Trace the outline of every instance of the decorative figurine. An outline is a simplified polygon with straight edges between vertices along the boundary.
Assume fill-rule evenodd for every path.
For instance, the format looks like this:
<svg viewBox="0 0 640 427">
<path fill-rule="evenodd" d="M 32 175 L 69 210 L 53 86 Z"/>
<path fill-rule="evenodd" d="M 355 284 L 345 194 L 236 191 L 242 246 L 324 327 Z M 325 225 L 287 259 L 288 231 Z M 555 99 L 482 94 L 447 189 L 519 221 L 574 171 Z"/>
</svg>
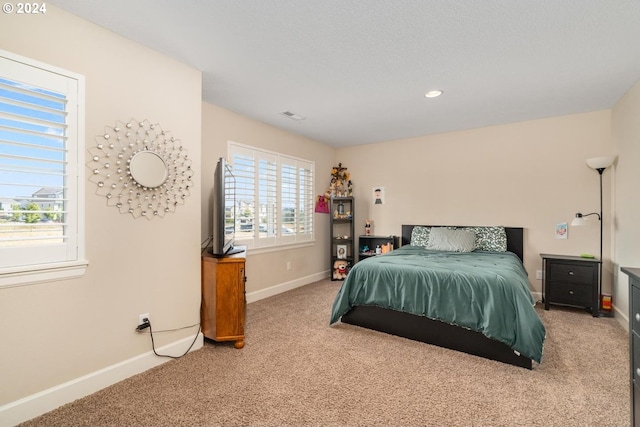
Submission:
<svg viewBox="0 0 640 427">
<path fill-rule="evenodd" d="M 328 190 L 332 197 L 344 197 L 350 194 L 351 196 L 349 186 L 351 185 L 350 180 L 350 174 L 347 169 L 348 168 L 342 166 L 342 162 L 337 165 L 333 167 L 331 173 L 331 177 L 330 186 Z"/>
</svg>

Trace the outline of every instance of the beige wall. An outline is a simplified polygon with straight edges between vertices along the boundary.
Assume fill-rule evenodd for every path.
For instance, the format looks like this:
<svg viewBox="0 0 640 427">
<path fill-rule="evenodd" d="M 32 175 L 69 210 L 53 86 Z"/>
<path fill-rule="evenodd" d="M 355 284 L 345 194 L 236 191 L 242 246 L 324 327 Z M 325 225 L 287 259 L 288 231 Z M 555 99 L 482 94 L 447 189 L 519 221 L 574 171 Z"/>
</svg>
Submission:
<svg viewBox="0 0 640 427">
<path fill-rule="evenodd" d="M 86 147 L 95 145 L 94 136 L 102 133 L 105 126 L 114 126 L 117 120 L 148 119 L 173 134 L 196 161 L 194 181 L 197 187 L 175 213 L 151 220 L 120 214 L 115 207 L 107 207 L 105 198 L 94 195 L 95 186 L 86 180 L 86 257 L 90 263 L 85 276 L 79 279 L 0 289 L 0 339 L 2 349 L 0 359 L 0 406 L 151 351 L 149 336 L 133 332 L 140 313 L 149 312 L 153 325 L 157 330 L 192 325 L 199 322 L 200 282 L 200 207 L 201 73 L 196 70 L 113 34 L 48 4 L 46 14 L 33 16 L 7 15 L 0 16 L 0 48 L 86 76 Z M 197 327 L 172 333 L 160 334 L 155 338 L 157 347 L 194 336 Z"/>
<path fill-rule="evenodd" d="M 351 170 L 356 200 L 356 229 L 363 230 L 365 219 L 373 219 L 375 235 L 401 234 L 401 224 L 468 225 L 494 225 L 521 226 L 525 228 L 525 263 L 534 292 L 541 292 L 541 281 L 535 279 L 535 271 L 542 268 L 539 253 L 575 254 L 599 252 L 599 223 L 594 219 L 585 227 L 570 227 L 567 240 L 555 239 L 555 225 L 560 222 L 570 222 L 576 212 L 593 212 L 599 209 L 598 173 L 586 166 L 584 159 L 611 154 L 611 120 L 609 111 L 587 113 L 408 139 L 363 146 L 339 149 L 337 159 Z M 385 188 L 385 205 L 373 205 L 371 196 L 374 185 Z M 607 231 L 611 216 L 605 214 L 605 258 L 610 273 L 611 248 Z M 605 210 L 609 211 L 611 192 L 611 174 L 608 170 L 604 175 L 605 197 Z"/>
<path fill-rule="evenodd" d="M 220 157 L 227 157 L 227 143 L 231 141 L 315 161 L 316 176 L 315 183 L 316 194 L 322 194 L 329 183 L 330 171 L 335 159 L 335 149 L 302 137 L 245 117 L 207 103 L 203 103 L 202 112 L 203 131 L 202 156 L 202 241 L 211 233 L 211 218 L 213 178 L 216 160 Z M 327 236 L 329 221 L 329 216 L 325 214 L 315 214 L 315 241 L 314 245 L 270 252 L 249 251 L 247 262 L 247 293 L 255 295 L 269 288 L 307 282 L 323 274 L 328 275 L 329 267 L 329 244 Z M 291 262 L 292 270 L 286 270 L 287 262 Z"/>
<path fill-rule="evenodd" d="M 616 306 L 628 317 L 628 276 L 619 271 L 619 267 L 640 267 L 640 225 L 637 221 L 640 217 L 640 200 L 638 188 L 640 181 L 640 135 L 640 82 L 637 82 L 613 108 L 612 118 L 613 142 L 616 153 L 618 155 L 615 179 L 615 209 L 614 226 L 615 258 L 614 271 L 616 275 L 615 286 Z"/>
</svg>

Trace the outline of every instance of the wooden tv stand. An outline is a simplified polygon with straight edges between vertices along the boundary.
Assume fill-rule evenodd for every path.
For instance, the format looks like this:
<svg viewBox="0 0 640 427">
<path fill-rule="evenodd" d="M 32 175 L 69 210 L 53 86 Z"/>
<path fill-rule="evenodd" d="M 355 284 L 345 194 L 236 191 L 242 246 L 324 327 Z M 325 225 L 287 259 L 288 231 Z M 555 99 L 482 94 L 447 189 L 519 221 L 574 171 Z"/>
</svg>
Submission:
<svg viewBox="0 0 640 427">
<path fill-rule="evenodd" d="M 206 338 L 217 341 L 235 341 L 234 346 L 239 349 L 244 347 L 246 306 L 245 287 L 246 278 L 245 272 L 246 251 L 229 256 L 215 257 L 207 251 L 202 255 L 201 266 L 201 290 L 202 294 L 201 315 L 202 333 Z"/>
</svg>

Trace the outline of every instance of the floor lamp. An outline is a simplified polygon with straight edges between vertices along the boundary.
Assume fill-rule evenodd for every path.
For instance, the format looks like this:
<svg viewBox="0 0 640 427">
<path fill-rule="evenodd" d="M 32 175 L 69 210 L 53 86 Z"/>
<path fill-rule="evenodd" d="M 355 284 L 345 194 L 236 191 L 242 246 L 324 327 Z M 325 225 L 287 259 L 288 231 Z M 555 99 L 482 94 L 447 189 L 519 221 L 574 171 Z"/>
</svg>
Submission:
<svg viewBox="0 0 640 427">
<path fill-rule="evenodd" d="M 571 223 L 572 226 L 581 226 L 586 224 L 585 216 L 586 217 L 593 215 L 597 215 L 598 219 L 600 222 L 600 258 L 601 264 L 599 270 L 599 282 L 598 286 L 599 306 L 598 308 L 600 312 L 601 300 L 602 281 L 603 271 L 603 197 L 602 176 L 605 169 L 612 165 L 615 160 L 615 156 L 608 156 L 606 157 L 600 157 L 587 159 L 586 162 L 589 167 L 595 170 L 599 173 L 600 194 L 600 213 L 594 212 L 588 214 L 576 213 L 575 217 Z"/>
</svg>

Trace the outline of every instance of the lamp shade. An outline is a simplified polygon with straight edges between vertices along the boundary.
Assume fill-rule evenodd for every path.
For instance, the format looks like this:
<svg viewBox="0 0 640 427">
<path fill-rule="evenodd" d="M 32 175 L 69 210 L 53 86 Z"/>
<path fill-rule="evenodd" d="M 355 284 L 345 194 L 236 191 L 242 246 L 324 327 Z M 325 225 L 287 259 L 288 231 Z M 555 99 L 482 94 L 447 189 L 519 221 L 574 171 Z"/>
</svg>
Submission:
<svg viewBox="0 0 640 427">
<path fill-rule="evenodd" d="M 574 226 L 582 226 L 586 224 L 586 222 L 585 218 L 581 215 L 579 216 L 577 216 L 572 220 L 571 225 Z"/>
<path fill-rule="evenodd" d="M 586 162 L 589 167 L 593 169 L 605 169 L 613 164 L 616 158 L 615 156 L 607 156 L 603 157 L 599 157 L 587 159 Z"/>
</svg>

